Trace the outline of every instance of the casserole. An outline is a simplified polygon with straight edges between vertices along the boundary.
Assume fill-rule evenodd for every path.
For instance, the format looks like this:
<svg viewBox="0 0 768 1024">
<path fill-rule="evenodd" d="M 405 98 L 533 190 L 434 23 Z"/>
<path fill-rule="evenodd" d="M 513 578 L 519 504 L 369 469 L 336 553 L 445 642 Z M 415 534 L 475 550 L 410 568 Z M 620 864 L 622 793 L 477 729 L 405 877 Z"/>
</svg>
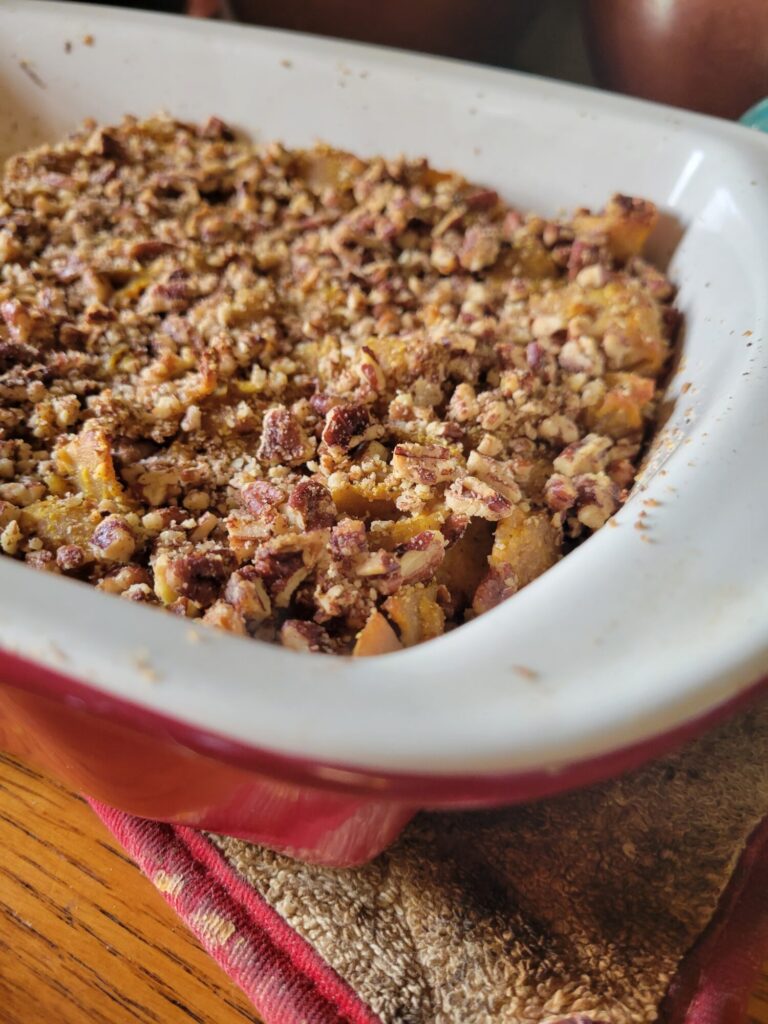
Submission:
<svg viewBox="0 0 768 1024">
<path fill-rule="evenodd" d="M 0 730 L 5 747 L 28 754 L 81 790 L 136 814 L 230 832 L 327 864 L 357 863 L 378 853 L 420 806 L 479 806 L 539 796 L 625 768 L 693 730 L 756 687 L 768 666 L 768 551 L 760 516 L 768 493 L 761 442 L 766 429 L 765 281 L 768 270 L 768 211 L 764 206 L 768 145 L 763 137 L 727 123 L 504 72 L 301 36 L 43 2 L 6 4 L 0 14 L 0 149 L 7 153 L 61 134 L 89 114 L 104 122 L 159 109 L 199 120 L 214 112 L 259 136 L 304 146 L 319 136 L 352 151 L 421 154 L 484 183 L 522 207 L 550 213 L 563 206 L 596 205 L 613 191 L 647 196 L 668 213 L 654 253 L 680 285 L 678 304 L 687 317 L 683 353 L 669 386 L 667 420 L 636 491 L 616 518 L 617 528 L 601 531 L 513 599 L 449 635 L 397 654 L 358 661 L 314 657 L 209 632 L 0 559 Z"/>
</svg>

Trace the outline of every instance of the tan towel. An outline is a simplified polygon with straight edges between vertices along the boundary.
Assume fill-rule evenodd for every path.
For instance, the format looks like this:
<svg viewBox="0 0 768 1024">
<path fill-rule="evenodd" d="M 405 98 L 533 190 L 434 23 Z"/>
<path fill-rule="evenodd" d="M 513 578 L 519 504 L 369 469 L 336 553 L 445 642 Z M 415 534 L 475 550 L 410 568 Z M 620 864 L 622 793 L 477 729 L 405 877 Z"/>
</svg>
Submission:
<svg viewBox="0 0 768 1024">
<path fill-rule="evenodd" d="M 562 1021 L 638 1024 L 667 1018 L 688 1024 L 726 1024 L 741 1019 L 746 987 L 762 952 L 768 953 L 768 828 L 761 828 L 741 871 L 733 872 L 752 832 L 768 813 L 768 702 L 762 703 L 677 753 L 618 780 L 531 805 L 487 812 L 422 814 L 392 848 L 366 867 L 338 870 L 303 865 L 268 850 L 230 838 L 211 836 L 214 846 L 189 831 L 146 823 L 100 810 L 155 882 L 169 878 L 170 848 L 179 841 L 203 863 L 207 876 L 187 898 L 182 881 L 164 893 L 251 996 L 269 1022 L 381 1021 L 385 1024 L 544 1024 Z M 720 923 L 705 930 L 730 879 Z M 253 928 L 265 930 L 274 955 L 265 956 Z M 205 921 L 216 923 L 215 948 Z M 174 860 L 174 877 L 187 870 Z M 312 990 L 290 989 L 300 981 Z"/>
</svg>

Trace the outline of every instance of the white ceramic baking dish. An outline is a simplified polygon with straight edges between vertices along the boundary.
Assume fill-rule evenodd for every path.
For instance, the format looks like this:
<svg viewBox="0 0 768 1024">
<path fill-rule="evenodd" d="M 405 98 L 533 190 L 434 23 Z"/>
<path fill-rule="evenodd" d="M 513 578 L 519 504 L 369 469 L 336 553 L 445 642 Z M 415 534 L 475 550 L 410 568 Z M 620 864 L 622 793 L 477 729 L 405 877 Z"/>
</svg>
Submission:
<svg viewBox="0 0 768 1024">
<path fill-rule="evenodd" d="M 187 749 L 281 777 L 336 792 L 365 792 L 406 807 L 514 799 L 581 780 L 573 766 L 609 763 L 613 753 L 682 729 L 741 694 L 768 672 L 768 358 L 765 341 L 768 288 L 768 138 L 746 128 L 645 103 L 497 70 L 296 35 L 69 4 L 6 0 L 0 10 L 0 153 L 64 134 L 87 115 L 106 121 L 165 109 L 184 119 L 216 114 L 259 137 L 303 145 L 319 138 L 364 154 L 420 154 L 497 189 L 514 204 L 546 213 L 579 205 L 600 205 L 614 191 L 650 197 L 668 215 L 656 241 L 656 257 L 669 262 L 686 320 L 683 354 L 669 389 L 670 414 L 654 459 L 612 529 L 605 528 L 513 599 L 445 637 L 399 654 L 356 661 L 303 655 L 205 630 L 191 633 L 190 624 L 0 558 L 0 635 L 10 704 L 27 691 L 109 721 L 115 708 L 133 707 L 133 728 L 151 722 Z M 228 826 L 310 855 L 349 860 L 263 830 L 256 810 L 247 822 Z M 33 713 L 27 708 L 24 729 L 7 705 L 5 730 L 35 747 Z M 99 789 L 98 763 L 78 777 L 64 762 L 57 767 L 84 788 Z M 127 799 L 127 808 L 179 819 L 179 809 Z M 214 817 L 186 793 L 187 820 L 210 825 Z M 552 778 L 551 786 L 514 784 L 524 778 Z M 113 803 L 121 803 L 120 788 L 101 789 Z"/>
</svg>

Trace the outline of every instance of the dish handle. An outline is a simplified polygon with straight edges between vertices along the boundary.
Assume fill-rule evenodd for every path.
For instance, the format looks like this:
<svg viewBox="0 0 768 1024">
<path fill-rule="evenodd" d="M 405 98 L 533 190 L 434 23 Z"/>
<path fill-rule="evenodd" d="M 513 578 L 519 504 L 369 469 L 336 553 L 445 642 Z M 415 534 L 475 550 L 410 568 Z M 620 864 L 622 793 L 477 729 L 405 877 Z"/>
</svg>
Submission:
<svg viewBox="0 0 768 1024">
<path fill-rule="evenodd" d="M 740 118 L 740 122 L 748 127 L 754 128 L 768 133 L 768 98 L 765 98 L 747 110 Z"/>
</svg>

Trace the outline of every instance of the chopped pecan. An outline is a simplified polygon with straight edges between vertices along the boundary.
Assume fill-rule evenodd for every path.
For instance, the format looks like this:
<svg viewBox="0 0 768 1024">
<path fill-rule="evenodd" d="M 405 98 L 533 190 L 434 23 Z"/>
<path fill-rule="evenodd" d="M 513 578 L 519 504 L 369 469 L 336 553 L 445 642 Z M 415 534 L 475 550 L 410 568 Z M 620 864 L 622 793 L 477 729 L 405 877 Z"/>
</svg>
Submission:
<svg viewBox="0 0 768 1024">
<path fill-rule="evenodd" d="M 467 476 L 462 479 L 455 481 L 445 493 L 445 503 L 453 512 L 472 517 L 478 517 L 493 521 L 501 520 L 511 512 L 513 505 L 509 500 L 492 487 L 476 477 Z"/>
<path fill-rule="evenodd" d="M 296 417 L 284 406 L 277 406 L 267 411 L 264 418 L 260 443 L 257 452 L 257 459 L 271 465 L 283 464 L 293 466 L 303 463 L 312 456 L 313 446 Z"/>
<path fill-rule="evenodd" d="M 280 631 L 280 639 L 283 646 L 295 651 L 310 653 L 328 653 L 332 651 L 332 645 L 329 637 L 325 629 L 316 623 L 297 619 L 289 619 L 284 622 Z"/>
<path fill-rule="evenodd" d="M 139 261 L 152 260 L 175 248 L 170 243 L 157 239 L 148 239 L 134 243 L 131 248 L 129 253 L 132 258 Z"/>
<path fill-rule="evenodd" d="M 466 233 L 459 252 L 459 262 L 463 268 L 473 273 L 479 272 L 495 263 L 499 254 L 501 243 L 501 237 L 499 229 L 494 226 L 490 225 L 485 227 L 475 226 L 471 227 Z"/>
<path fill-rule="evenodd" d="M 251 566 L 235 572 L 230 576 L 224 590 L 224 598 L 242 617 L 248 626 L 257 625 L 270 616 L 271 612 L 271 603 L 262 579 L 257 573 L 256 568 Z"/>
<path fill-rule="evenodd" d="M 365 524 L 358 520 L 347 518 L 339 521 L 331 532 L 330 549 L 332 556 L 339 561 L 345 563 L 350 563 L 367 552 L 367 542 Z"/>
<path fill-rule="evenodd" d="M 363 380 L 370 390 L 375 393 L 379 393 L 383 391 L 386 385 L 386 378 L 383 370 L 373 351 L 367 346 L 363 346 L 361 350 L 360 360 L 358 366 L 359 372 Z"/>
<path fill-rule="evenodd" d="M 247 631 L 244 617 L 230 604 L 224 600 L 217 600 L 207 609 L 202 618 L 203 623 L 236 635 L 245 635 Z"/>
<path fill-rule="evenodd" d="M 136 538 L 134 532 L 124 518 L 118 515 L 110 515 L 101 522 L 94 532 L 91 540 L 91 544 L 99 558 L 109 561 L 128 562 L 132 556 L 136 547 Z"/>
<path fill-rule="evenodd" d="M 122 595 L 130 588 L 139 585 L 151 585 L 151 578 L 147 570 L 140 566 L 132 564 L 113 569 L 102 578 L 97 585 L 101 589 L 111 594 Z"/>
<path fill-rule="evenodd" d="M 27 564 L 33 568 L 40 570 L 52 572 L 57 572 L 58 568 L 55 557 L 52 552 L 44 549 L 29 551 L 25 554 L 24 559 Z"/>
<path fill-rule="evenodd" d="M 511 503 L 519 502 L 522 495 L 511 463 L 506 463 L 481 454 L 475 450 L 470 453 L 467 463 L 467 470 L 480 480 L 487 484 Z"/>
<path fill-rule="evenodd" d="M 580 474 L 597 472 L 604 467 L 608 460 L 608 454 L 613 445 L 612 439 L 591 433 L 580 440 L 567 446 L 554 461 L 554 470 L 570 478 Z"/>
<path fill-rule="evenodd" d="M 392 592 L 400 585 L 401 581 L 399 574 L 400 566 L 398 559 L 390 552 L 380 549 L 364 556 L 357 563 L 355 567 L 355 574 L 362 577 L 386 578 L 386 592 Z"/>
<path fill-rule="evenodd" d="M 493 208 L 499 201 L 499 195 L 495 190 L 489 189 L 477 189 L 465 197 L 464 201 L 467 207 L 472 210 L 488 210 Z"/>
<path fill-rule="evenodd" d="M 299 482 L 293 490 L 287 504 L 296 514 L 299 526 L 305 530 L 312 530 L 326 528 L 333 526 L 336 519 L 336 510 L 329 491 L 319 481 L 308 479 Z"/>
<path fill-rule="evenodd" d="M 563 345 L 558 356 L 559 365 L 565 370 L 572 373 L 585 373 L 591 376 L 596 376 L 602 374 L 605 368 L 605 361 L 595 339 L 587 335 L 582 335 L 574 339 L 567 340 Z"/>
<path fill-rule="evenodd" d="M 224 522 L 229 545 L 239 561 L 243 562 L 252 557 L 255 551 L 270 535 L 272 531 L 272 516 L 265 514 L 255 516 L 247 512 L 234 511 L 227 516 Z"/>
<path fill-rule="evenodd" d="M 576 487 L 570 478 L 560 473 L 556 473 L 551 475 L 545 484 L 544 495 L 547 505 L 555 512 L 564 512 L 571 508 L 576 502 L 578 493 Z"/>
<path fill-rule="evenodd" d="M 445 543 L 442 534 L 437 531 L 423 531 L 412 538 L 398 550 L 399 573 L 403 584 L 423 582 L 431 578 L 437 570 L 443 560 Z"/>
<path fill-rule="evenodd" d="M 254 516 L 259 518 L 269 514 L 275 508 L 285 501 L 285 492 L 280 488 L 266 480 L 258 480 L 244 485 L 241 491 L 241 499 L 244 507 Z"/>
<path fill-rule="evenodd" d="M 20 364 L 28 366 L 40 361 L 41 353 L 39 349 L 31 345 L 21 342 L 0 340 L 0 371 L 8 370 Z"/>
<path fill-rule="evenodd" d="M 461 382 L 455 389 L 449 403 L 447 416 L 459 423 L 466 423 L 476 418 L 480 412 L 480 408 L 474 387 L 466 382 Z"/>
<path fill-rule="evenodd" d="M 328 531 L 318 530 L 302 534 L 288 534 L 272 539 L 256 549 L 253 556 L 252 567 L 256 574 L 262 578 L 274 605 L 279 608 L 287 607 L 297 587 L 305 580 L 316 564 L 327 544 Z"/>
<path fill-rule="evenodd" d="M 219 117 L 211 116 L 207 120 L 199 129 L 200 136 L 206 139 L 217 140 L 232 141 L 235 137 L 235 133 L 229 125 Z"/>
<path fill-rule="evenodd" d="M 577 519 L 585 526 L 592 530 L 598 530 L 620 506 L 620 499 L 619 488 L 604 472 L 583 474 L 574 477 L 573 483 L 577 491 Z"/>
<path fill-rule="evenodd" d="M 479 615 L 493 608 L 516 593 L 518 589 L 518 581 L 512 567 L 506 564 L 490 568 L 484 578 L 478 586 L 473 598 L 472 607 L 474 612 Z"/>
<path fill-rule="evenodd" d="M 413 443 L 396 444 L 393 452 L 392 467 L 396 475 L 405 480 L 430 486 L 455 479 L 459 469 L 456 458 L 448 447 L 437 445 L 428 445 Z"/>
<path fill-rule="evenodd" d="M 224 583 L 235 567 L 236 560 L 232 551 L 226 548 L 212 548 L 205 551 L 175 554 L 169 552 L 165 570 L 165 580 L 171 591 L 175 592 L 174 600 L 179 596 L 186 597 L 204 607 L 211 605 L 218 597 Z M 157 592 L 159 570 L 157 559 L 154 565 Z M 161 601 L 165 596 L 160 593 Z"/>
<path fill-rule="evenodd" d="M 86 556 L 84 551 L 79 545 L 71 544 L 58 546 L 56 553 L 56 560 L 57 564 L 61 570 L 66 572 L 75 571 L 83 567 L 86 561 Z"/>
<path fill-rule="evenodd" d="M 8 299 L 0 303 L 0 315 L 7 326 L 12 341 L 24 345 L 29 342 L 32 331 L 33 321 L 27 308 L 17 299 Z"/>
<path fill-rule="evenodd" d="M 370 415 L 368 409 L 361 404 L 344 404 L 335 405 L 327 414 L 322 434 L 322 441 L 330 447 L 335 447 L 348 450 L 363 441 L 370 422 Z"/>
</svg>

